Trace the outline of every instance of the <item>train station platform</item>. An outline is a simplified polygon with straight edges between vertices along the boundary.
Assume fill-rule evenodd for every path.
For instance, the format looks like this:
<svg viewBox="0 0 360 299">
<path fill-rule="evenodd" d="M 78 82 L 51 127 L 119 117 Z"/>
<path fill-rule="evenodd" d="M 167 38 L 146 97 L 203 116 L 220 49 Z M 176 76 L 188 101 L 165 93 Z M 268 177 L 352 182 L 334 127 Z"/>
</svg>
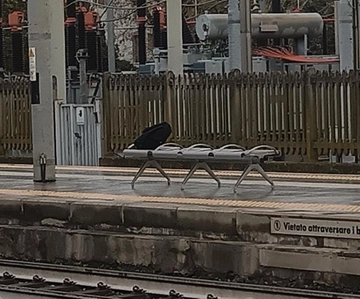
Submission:
<svg viewBox="0 0 360 299">
<path fill-rule="evenodd" d="M 181 179 L 186 174 L 186 170 L 169 170 L 165 171 L 172 177 L 172 184 L 168 186 L 165 179 L 158 175 L 157 171 L 149 168 L 132 189 L 130 183 L 137 170 L 136 168 L 92 167 L 70 166 L 57 166 L 57 182 L 45 184 L 32 182 L 32 165 L 16 165 L 0 164 L 0 199 L 7 200 L 42 200 L 56 198 L 71 201 L 99 201 L 120 203 L 143 202 L 186 205 L 211 206 L 284 210 L 303 210 L 325 212 L 360 212 L 360 175 L 354 175 L 294 173 L 268 173 L 275 182 L 275 187 L 273 191 L 256 173 L 248 175 L 250 179 L 245 181 L 239 188 L 237 193 L 233 193 L 233 186 L 241 171 L 214 171 L 222 181 L 222 187 L 218 188 L 216 184 L 204 171 L 199 171 L 189 182 L 182 191 L 180 187 Z"/>
<path fill-rule="evenodd" d="M 169 187 L 165 179 L 159 176 L 151 169 L 147 170 L 132 190 L 130 183 L 137 170 L 133 168 L 57 166 L 57 182 L 45 184 L 32 182 L 32 165 L 1 165 L 0 167 L 0 257 L 41 261 L 56 263 L 93 263 L 110 267 L 140 267 L 146 271 L 189 274 L 202 272 L 219 274 L 234 273 L 242 277 L 266 277 L 271 273 L 290 280 L 301 275 L 312 281 L 320 278 L 330 284 L 345 279 L 347 287 L 352 281 L 348 276 L 360 275 L 360 256 L 358 252 L 358 243 L 360 239 L 360 175 L 309 174 L 303 173 L 268 173 L 275 183 L 273 190 L 255 173 L 240 186 L 237 193 L 233 193 L 233 186 L 240 172 L 234 171 L 215 171 L 222 182 L 221 189 L 201 171 L 181 190 L 180 186 L 186 170 L 168 170 L 173 182 Z"/>
</svg>

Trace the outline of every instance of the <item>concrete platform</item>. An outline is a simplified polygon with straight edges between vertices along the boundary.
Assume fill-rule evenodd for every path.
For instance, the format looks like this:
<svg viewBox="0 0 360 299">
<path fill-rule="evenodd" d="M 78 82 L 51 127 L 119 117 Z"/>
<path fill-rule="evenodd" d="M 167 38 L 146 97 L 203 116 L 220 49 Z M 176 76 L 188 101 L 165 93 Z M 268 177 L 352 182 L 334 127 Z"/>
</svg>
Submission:
<svg viewBox="0 0 360 299">
<path fill-rule="evenodd" d="M 38 199 L 61 198 L 68 201 L 87 200 L 126 202 L 152 202 L 187 205 L 219 206 L 282 210 L 305 210 L 331 212 L 360 212 L 360 175 L 305 174 L 285 173 L 269 173 L 270 177 L 274 179 L 276 185 L 274 191 L 255 174 L 251 176 L 252 180 L 245 181 L 235 194 L 232 188 L 240 172 L 232 171 L 216 171 L 222 182 L 222 187 L 218 188 L 215 182 L 210 179 L 202 172 L 195 178 L 190 180 L 182 192 L 180 188 L 181 177 L 187 172 L 183 170 L 171 170 L 167 172 L 173 177 L 171 186 L 167 186 L 165 179 L 157 175 L 153 169 L 146 172 L 147 176 L 140 178 L 133 190 L 129 184 L 137 169 L 132 168 L 82 167 L 58 167 L 57 182 L 46 184 L 32 182 L 32 165 L 0 165 L 0 199 Z"/>
<path fill-rule="evenodd" d="M 289 173 L 269 173 L 276 183 L 274 191 L 255 174 L 241 186 L 236 194 L 232 190 L 239 172 L 225 171 L 216 172 L 222 180 L 221 189 L 201 172 L 196 178 L 190 180 L 184 191 L 179 188 L 185 170 L 168 170 L 174 184 L 167 186 L 166 181 L 150 169 L 132 189 L 130 183 L 137 169 L 129 168 L 81 167 L 58 167 L 56 183 L 43 184 L 32 182 L 32 166 L 0 165 L 0 257 L 67 263 L 94 263 L 112 265 L 140 266 L 165 273 L 194 273 L 200 269 L 208 273 L 233 273 L 246 277 L 264 277 L 270 274 L 291 279 L 304 275 L 308 280 L 322 279 L 328 283 L 338 283 L 348 276 L 359 276 L 360 256 L 358 252 L 360 237 L 360 175 L 337 175 Z M 276 222 L 290 223 L 288 231 L 276 230 Z M 308 228 L 316 226 L 316 232 L 303 230 L 304 225 Z M 347 229 L 353 230 L 347 234 L 342 233 Z M 349 277 L 346 284 L 352 285 Z"/>
</svg>

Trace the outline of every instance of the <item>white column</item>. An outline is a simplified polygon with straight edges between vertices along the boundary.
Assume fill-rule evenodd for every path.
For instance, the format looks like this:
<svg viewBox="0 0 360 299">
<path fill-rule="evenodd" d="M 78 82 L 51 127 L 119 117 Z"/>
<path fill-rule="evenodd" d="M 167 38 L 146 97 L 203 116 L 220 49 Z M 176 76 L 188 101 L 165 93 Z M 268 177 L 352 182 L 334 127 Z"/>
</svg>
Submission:
<svg viewBox="0 0 360 299">
<path fill-rule="evenodd" d="M 111 7 L 113 6 L 115 1 L 109 0 L 107 0 L 106 3 L 109 7 L 107 7 L 107 23 L 106 27 L 107 31 L 107 36 L 108 56 L 108 71 L 112 73 L 116 72 L 115 71 L 115 44 L 114 23 L 114 9 Z"/>
<path fill-rule="evenodd" d="M 252 73 L 252 48 L 251 25 L 251 5 L 250 0 L 240 0 L 240 42 L 241 48 L 240 46 L 241 52 L 241 72 Z"/>
<path fill-rule="evenodd" d="M 29 48 L 35 48 L 36 58 L 36 72 L 38 73 L 39 95 L 32 104 L 32 121 L 34 172 L 34 181 L 55 181 L 55 157 L 54 102 L 53 84 L 52 77 L 53 75 L 57 77 L 58 93 L 58 97 L 65 97 L 65 50 L 64 27 L 64 5 L 63 1 L 53 0 L 28 0 L 29 38 Z M 42 174 L 46 175 L 43 178 Z"/>
<path fill-rule="evenodd" d="M 348 71 L 354 69 L 356 61 L 356 49 L 359 47 L 354 47 L 359 40 L 356 33 L 360 31 L 357 29 L 359 23 L 357 19 L 354 19 L 353 12 L 356 17 L 358 9 L 352 7 L 352 3 L 346 0 L 342 0 L 340 1 L 335 1 L 335 33 L 336 53 L 339 57 L 340 61 L 339 66 L 339 71 Z M 353 42 L 355 37 L 355 43 Z"/>
<path fill-rule="evenodd" d="M 182 0 L 167 0 L 167 11 L 166 9 L 167 17 L 167 27 L 168 61 L 168 70 L 172 72 L 177 75 L 183 73 L 183 53 L 182 30 Z"/>
<path fill-rule="evenodd" d="M 241 70 L 241 54 L 240 27 L 241 29 L 240 22 L 239 0 L 228 0 L 228 34 L 229 56 L 229 66 L 231 71 L 236 70 Z"/>
<path fill-rule="evenodd" d="M 57 94 L 55 94 L 55 98 L 54 109 L 55 109 L 54 116 L 55 125 L 56 129 L 55 134 L 56 152 L 60 153 L 61 148 L 60 143 L 61 137 L 60 118 L 60 114 L 61 104 L 66 102 L 66 53 L 64 44 L 65 42 L 65 31 L 64 26 L 60 26 L 58 25 L 64 22 L 64 18 L 63 14 L 56 13 L 52 15 L 51 26 L 51 31 L 52 37 L 57 37 L 51 39 L 52 48 L 51 46 L 52 53 L 51 66 L 52 74 L 56 77 L 57 89 Z M 63 11 L 64 9 L 63 1 L 51 1 L 50 4 L 53 11 Z"/>
</svg>

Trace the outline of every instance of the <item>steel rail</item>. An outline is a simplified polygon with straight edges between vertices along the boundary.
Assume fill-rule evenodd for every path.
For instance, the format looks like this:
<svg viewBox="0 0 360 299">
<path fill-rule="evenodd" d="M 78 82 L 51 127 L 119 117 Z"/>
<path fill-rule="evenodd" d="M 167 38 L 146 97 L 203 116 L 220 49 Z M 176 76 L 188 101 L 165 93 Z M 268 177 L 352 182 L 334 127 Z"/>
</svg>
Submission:
<svg viewBox="0 0 360 299">
<path fill-rule="evenodd" d="M 164 295 L 169 294 L 169 290 L 173 289 L 182 294 L 188 298 L 205 298 L 210 294 L 220 299 L 229 298 L 240 299 L 245 298 L 264 299 L 317 298 L 360 299 L 360 295 L 303 289 L 288 288 L 272 286 L 207 280 L 140 273 L 73 266 L 14 261 L 0 259 L 0 273 L 5 271 L 10 273 L 21 279 L 30 279 L 36 274 L 44 278 L 48 281 L 56 283 L 62 283 L 65 277 L 74 281 L 80 285 L 89 286 L 94 286 L 100 281 L 116 290 L 131 291 L 132 287 L 136 285 L 150 293 L 155 294 Z"/>
</svg>

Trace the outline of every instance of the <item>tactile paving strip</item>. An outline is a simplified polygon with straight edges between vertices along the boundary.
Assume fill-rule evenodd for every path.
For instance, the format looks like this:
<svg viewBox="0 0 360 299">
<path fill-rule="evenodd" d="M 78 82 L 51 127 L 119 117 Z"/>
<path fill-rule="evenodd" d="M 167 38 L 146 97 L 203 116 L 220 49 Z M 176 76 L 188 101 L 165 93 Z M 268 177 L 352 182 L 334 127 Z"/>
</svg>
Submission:
<svg viewBox="0 0 360 299">
<path fill-rule="evenodd" d="M 279 210 L 295 210 L 332 212 L 343 213 L 360 213 L 360 206 L 339 204 L 325 204 L 303 203 L 295 203 L 273 202 L 265 201 L 243 200 L 222 200 L 214 199 L 192 198 L 170 197 L 135 196 L 133 195 L 119 195 L 99 193 L 75 192 L 53 191 L 26 190 L 14 189 L 0 189 L 0 194 L 9 196 L 30 197 L 44 198 L 51 197 L 64 198 L 70 200 L 92 200 L 137 202 L 160 203 L 196 205 L 219 206 L 243 208 L 259 208 Z"/>
<path fill-rule="evenodd" d="M 267 173 L 270 177 L 274 179 L 288 180 L 315 181 L 337 182 L 360 183 L 360 175 L 345 174 L 301 173 L 268 172 Z M 57 166 L 56 169 L 63 171 L 74 171 L 114 173 L 135 175 L 138 169 L 137 168 L 121 167 L 104 167 L 82 166 Z M 238 178 L 242 171 L 214 171 L 216 175 L 222 177 L 231 177 Z M 1 164 L 0 169 L 32 169 L 32 165 L 19 165 Z M 189 171 L 185 169 L 165 169 L 166 173 L 173 175 L 185 176 Z M 153 169 L 146 169 L 144 174 L 158 174 L 157 170 Z M 247 177 L 259 178 L 261 177 L 258 173 L 250 173 Z M 205 171 L 200 170 L 196 172 L 197 175 L 204 176 L 208 176 Z"/>
</svg>

